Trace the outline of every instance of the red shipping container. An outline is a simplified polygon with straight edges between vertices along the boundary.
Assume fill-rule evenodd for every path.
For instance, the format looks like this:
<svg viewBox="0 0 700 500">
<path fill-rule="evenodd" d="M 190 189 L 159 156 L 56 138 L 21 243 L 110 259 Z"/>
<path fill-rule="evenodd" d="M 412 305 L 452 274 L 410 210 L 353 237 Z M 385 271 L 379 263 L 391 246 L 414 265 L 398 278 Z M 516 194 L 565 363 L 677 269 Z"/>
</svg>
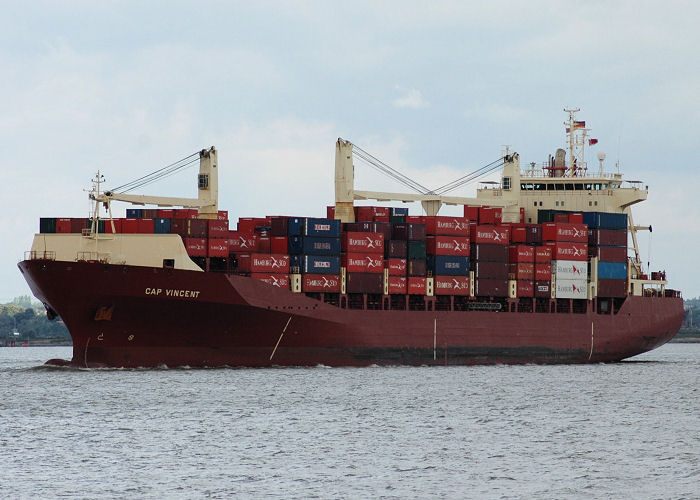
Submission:
<svg viewBox="0 0 700 500">
<path fill-rule="evenodd" d="M 535 247 L 524 245 L 511 245 L 509 248 L 509 258 L 510 262 L 514 263 L 518 263 L 525 262 L 531 263 L 535 261 Z"/>
<path fill-rule="evenodd" d="M 495 297 L 508 297 L 509 293 L 508 280 L 494 279 L 487 279 L 482 278 L 478 279 L 475 279 L 475 296 L 486 297 L 492 296 Z"/>
<path fill-rule="evenodd" d="M 207 245 L 207 240 L 204 238 L 184 238 L 184 242 L 187 254 L 191 256 L 206 257 L 208 248 Z"/>
<path fill-rule="evenodd" d="M 470 247 L 470 258 L 475 261 L 507 262 L 509 254 L 509 249 L 507 246 L 498 244 L 472 244 Z"/>
<path fill-rule="evenodd" d="M 326 209 L 326 218 L 330 219 L 334 219 L 335 217 L 335 206 L 327 206 Z"/>
<path fill-rule="evenodd" d="M 568 216 L 568 222 L 574 224 L 583 224 L 583 214 L 579 212 L 575 213 L 569 213 Z"/>
<path fill-rule="evenodd" d="M 478 224 L 479 222 L 479 207 L 475 206 L 471 206 L 465 205 L 464 208 L 464 217 L 468 219 L 471 222 Z"/>
<path fill-rule="evenodd" d="M 534 280 L 535 276 L 535 263 L 510 263 L 510 274 L 514 275 L 514 279 L 519 280 Z"/>
<path fill-rule="evenodd" d="M 341 241 L 341 248 L 343 252 L 354 253 L 376 253 L 384 255 L 384 236 L 382 233 L 366 232 L 344 232 Z"/>
<path fill-rule="evenodd" d="M 558 213 L 553 215 L 553 222 L 556 223 L 568 223 L 569 221 L 569 214 L 565 213 Z"/>
<path fill-rule="evenodd" d="M 257 251 L 257 242 L 258 238 L 256 235 L 244 234 L 237 231 L 229 231 L 229 248 L 230 252 L 253 252 Z M 285 251 L 280 253 L 286 253 Z"/>
<path fill-rule="evenodd" d="M 522 206 L 519 211 L 520 211 L 520 220 L 519 218 L 520 223 L 525 223 L 525 210 Z"/>
<path fill-rule="evenodd" d="M 490 224 L 497 225 L 501 223 L 502 219 L 502 208 L 490 207 L 483 206 L 479 208 L 479 224 L 485 225 Z"/>
<path fill-rule="evenodd" d="M 260 253 L 271 253 L 271 237 L 269 236 L 260 236 L 258 239 L 257 251 Z"/>
<path fill-rule="evenodd" d="M 487 225 L 475 226 L 471 239 L 472 243 L 484 243 L 491 244 L 508 245 L 510 241 L 510 228 L 505 226 Z"/>
<path fill-rule="evenodd" d="M 406 216 L 405 221 L 407 224 L 420 223 L 425 223 L 425 221 L 426 217 L 422 216 Z"/>
<path fill-rule="evenodd" d="M 287 274 L 267 273 L 251 273 L 251 278 L 259 280 L 267 283 L 273 286 L 285 289 L 289 289 L 290 285 L 289 277 Z"/>
<path fill-rule="evenodd" d="M 465 236 L 431 236 L 426 239 L 426 249 L 428 254 L 435 255 L 465 256 L 469 256 L 470 250 L 469 238 Z"/>
<path fill-rule="evenodd" d="M 105 219 L 105 232 L 108 234 L 113 234 L 112 225 L 112 221 L 114 225 L 114 233 L 118 234 L 123 232 L 122 231 L 122 219 L 113 219 L 110 221 L 109 219 Z"/>
<path fill-rule="evenodd" d="M 134 218 L 126 218 L 121 220 L 121 232 L 131 234 L 138 233 L 138 219 Z"/>
<path fill-rule="evenodd" d="M 150 218 L 144 218 L 140 219 L 137 219 L 138 223 L 137 224 L 138 233 L 143 234 L 153 234 L 155 229 L 154 219 Z"/>
<path fill-rule="evenodd" d="M 71 228 L 70 232 L 75 233 L 82 234 L 82 230 L 85 229 L 90 228 L 90 220 L 86 218 L 71 218 Z"/>
<path fill-rule="evenodd" d="M 534 297 L 534 282 L 530 280 L 517 280 L 517 297 Z"/>
<path fill-rule="evenodd" d="M 587 225 L 583 224 L 559 223 L 542 223 L 542 241 L 549 241 L 574 242 L 588 242 L 588 230 Z"/>
<path fill-rule="evenodd" d="M 457 295 L 468 296 L 470 293 L 470 285 L 468 276 L 434 276 L 434 295 Z"/>
<path fill-rule="evenodd" d="M 57 218 L 56 221 L 56 233 L 71 233 L 71 219 L 69 218 Z"/>
<path fill-rule="evenodd" d="M 469 220 L 465 217 L 433 216 L 424 217 L 426 228 L 426 234 L 431 235 L 462 236 L 469 236 Z"/>
<path fill-rule="evenodd" d="M 535 263 L 547 263 L 551 262 L 552 258 L 552 247 L 548 246 L 540 246 L 535 248 Z"/>
<path fill-rule="evenodd" d="M 171 218 L 192 219 L 197 219 L 199 215 L 197 209 L 174 209 L 175 215 Z"/>
<path fill-rule="evenodd" d="M 527 243 L 527 228 L 523 226 L 511 226 L 511 243 Z"/>
<path fill-rule="evenodd" d="M 207 240 L 208 242 L 208 257 L 228 257 L 229 251 L 228 238 L 211 238 Z"/>
<path fill-rule="evenodd" d="M 388 293 L 391 294 L 402 294 L 402 295 L 407 293 L 407 278 L 404 276 L 388 276 Z"/>
<path fill-rule="evenodd" d="M 207 236 L 210 238 L 228 238 L 228 233 L 229 229 L 227 220 L 206 220 L 207 226 Z"/>
<path fill-rule="evenodd" d="M 275 253 L 286 254 L 288 251 L 288 238 L 285 236 L 271 236 L 270 239 L 270 249 L 271 253 Z"/>
<path fill-rule="evenodd" d="M 598 284 L 597 293 L 598 297 L 625 297 L 627 294 L 627 283 L 626 279 L 599 279 Z"/>
<path fill-rule="evenodd" d="M 596 229 L 589 229 L 589 245 L 615 246 L 627 246 L 627 230 Z"/>
<path fill-rule="evenodd" d="M 228 221 L 228 211 L 224 211 L 220 210 L 217 213 L 217 219 L 219 220 L 223 220 Z"/>
<path fill-rule="evenodd" d="M 289 255 L 283 254 L 270 254 L 254 253 L 250 255 L 249 269 L 242 269 L 255 273 L 281 273 L 285 274 L 289 273 L 290 260 Z"/>
<path fill-rule="evenodd" d="M 384 222 L 389 222 L 390 210 L 388 207 L 360 206 L 359 207 L 355 207 L 356 221 L 375 221 L 377 217 L 384 219 L 385 218 Z"/>
<path fill-rule="evenodd" d="M 550 279 L 541 281 L 535 281 L 534 292 L 535 297 L 542 298 L 551 298 L 551 277 Z"/>
<path fill-rule="evenodd" d="M 411 259 L 407 261 L 407 268 L 406 275 L 413 277 L 422 277 L 426 276 L 427 272 L 427 261 L 424 259 Z"/>
<path fill-rule="evenodd" d="M 347 273 L 346 278 L 346 293 L 362 293 L 383 294 L 384 290 L 384 279 L 383 274 L 371 273 Z"/>
<path fill-rule="evenodd" d="M 270 226 L 270 222 L 265 218 L 239 218 L 238 222 L 237 231 L 249 234 L 253 234 L 256 228 L 261 227 L 265 227 Z"/>
<path fill-rule="evenodd" d="M 427 283 L 426 278 L 420 277 L 408 277 L 407 293 L 411 295 L 426 295 L 427 289 Z"/>
<path fill-rule="evenodd" d="M 391 258 L 407 258 L 407 240 L 388 240 L 386 246 L 386 251 L 385 256 Z"/>
<path fill-rule="evenodd" d="M 348 273 L 383 273 L 384 267 L 383 255 L 379 254 L 355 253 L 348 253 L 341 256 L 341 266 L 345 267 Z"/>
<path fill-rule="evenodd" d="M 609 262 L 627 262 L 627 247 L 593 247 L 589 250 L 593 256 L 597 256 L 600 261 Z"/>
<path fill-rule="evenodd" d="M 388 270 L 389 276 L 405 276 L 407 272 L 407 261 L 408 260 L 404 259 L 391 258 L 386 261 L 385 266 Z"/>
<path fill-rule="evenodd" d="M 340 275 L 322 274 L 304 274 L 302 277 L 302 291 L 307 292 L 341 292 L 341 279 Z"/>
<path fill-rule="evenodd" d="M 175 218 L 175 210 L 173 209 L 159 209 L 157 213 L 158 213 L 157 218 Z"/>
<path fill-rule="evenodd" d="M 535 280 L 540 281 L 551 280 L 551 262 L 546 263 L 535 263 Z"/>
<path fill-rule="evenodd" d="M 546 242 L 546 245 L 552 247 L 552 260 L 564 260 L 587 261 L 587 246 L 585 243 L 565 242 Z"/>
<path fill-rule="evenodd" d="M 494 279 L 501 279 L 505 280 L 508 278 L 509 268 L 509 264 L 505 262 L 476 261 L 473 266 L 473 270 L 475 278 Z"/>
<path fill-rule="evenodd" d="M 181 235 L 182 237 L 205 238 L 207 235 L 207 220 L 193 219 L 184 219 L 178 218 L 176 219 L 171 219 L 171 227 L 170 232 Z"/>
</svg>

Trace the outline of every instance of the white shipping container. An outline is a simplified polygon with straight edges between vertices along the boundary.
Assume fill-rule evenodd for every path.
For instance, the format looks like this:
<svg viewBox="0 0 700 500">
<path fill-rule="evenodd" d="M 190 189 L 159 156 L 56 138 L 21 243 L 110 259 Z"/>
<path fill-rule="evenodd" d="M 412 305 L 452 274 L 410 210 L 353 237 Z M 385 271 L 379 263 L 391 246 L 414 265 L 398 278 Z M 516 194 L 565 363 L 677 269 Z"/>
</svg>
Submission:
<svg viewBox="0 0 700 500">
<path fill-rule="evenodd" d="M 588 265 L 586 261 L 556 260 L 552 262 L 552 274 L 556 279 L 579 280 L 587 281 L 588 275 Z"/>
<path fill-rule="evenodd" d="M 556 281 L 554 290 L 555 294 L 555 298 L 572 299 L 588 299 L 587 280 L 585 279 L 562 279 L 558 278 Z"/>
</svg>

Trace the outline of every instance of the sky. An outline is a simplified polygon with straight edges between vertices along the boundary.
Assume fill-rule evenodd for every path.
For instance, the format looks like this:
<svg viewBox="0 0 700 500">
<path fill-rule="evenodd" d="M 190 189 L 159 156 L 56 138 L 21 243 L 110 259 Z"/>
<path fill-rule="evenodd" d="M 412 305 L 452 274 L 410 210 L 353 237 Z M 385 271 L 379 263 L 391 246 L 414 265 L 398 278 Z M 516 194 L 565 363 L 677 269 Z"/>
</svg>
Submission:
<svg viewBox="0 0 700 500">
<path fill-rule="evenodd" d="M 520 154 L 521 163 L 542 162 L 565 142 L 563 108 L 574 106 L 600 143 L 587 156 L 606 151 L 608 171 L 618 162 L 625 177 L 649 185 L 649 199 L 633 209 L 636 224 L 653 226 L 653 233 L 639 235 L 642 258 L 653 270 L 665 269 L 671 285 L 687 298 L 700 296 L 699 168 L 700 92 L 700 30 L 700 2 L 595 1 L 579 2 L 535 1 L 522 2 L 420 1 L 196 2 L 1 2 L 4 23 L 0 37 L 0 304 L 30 292 L 16 266 L 30 246 L 41 217 L 86 217 L 90 208 L 85 191 L 98 168 L 109 186 L 118 186 L 212 145 L 219 151 L 220 208 L 229 210 L 230 218 L 279 214 L 322 216 L 334 197 L 333 175 L 335 139 L 346 138 L 425 186 L 437 187 L 499 158 L 505 145 Z M 196 166 L 138 193 L 196 197 Z M 402 186 L 357 164 L 357 189 L 401 191 Z M 474 197 L 475 184 L 450 194 Z M 413 205 L 410 213 L 421 214 L 420 205 Z M 114 211 L 123 217 L 126 204 Z"/>
</svg>

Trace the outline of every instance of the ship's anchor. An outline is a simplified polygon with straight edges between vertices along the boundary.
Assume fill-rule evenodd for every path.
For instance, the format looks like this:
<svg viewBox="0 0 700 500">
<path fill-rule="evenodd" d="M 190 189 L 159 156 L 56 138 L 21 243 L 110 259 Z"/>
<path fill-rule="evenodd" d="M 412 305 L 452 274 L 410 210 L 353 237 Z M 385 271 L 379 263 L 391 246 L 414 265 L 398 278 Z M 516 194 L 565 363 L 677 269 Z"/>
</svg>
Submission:
<svg viewBox="0 0 700 500">
<path fill-rule="evenodd" d="M 269 359 L 271 361 L 278 347 L 287 328 L 291 321 L 292 317 L 293 316 L 290 316 L 274 348 Z"/>
</svg>

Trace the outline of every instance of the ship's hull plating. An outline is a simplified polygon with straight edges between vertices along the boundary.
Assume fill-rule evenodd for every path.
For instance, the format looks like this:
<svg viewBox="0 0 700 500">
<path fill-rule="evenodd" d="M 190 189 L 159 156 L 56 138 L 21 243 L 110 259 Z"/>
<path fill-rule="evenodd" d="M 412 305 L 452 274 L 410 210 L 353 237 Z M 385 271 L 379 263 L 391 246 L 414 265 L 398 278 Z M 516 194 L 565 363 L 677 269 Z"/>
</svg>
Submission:
<svg viewBox="0 0 700 500">
<path fill-rule="evenodd" d="M 681 325 L 683 310 L 681 298 L 628 297 L 617 314 L 563 313 L 354 310 L 343 309 L 242 276 L 95 263 L 28 260 L 18 264 L 35 296 L 60 315 L 72 335 L 73 347 L 72 365 L 93 367 L 188 366 L 327 366 L 406 365 L 456 365 L 509 363 L 576 363 L 616 361 L 656 348 L 672 338 Z"/>
</svg>

